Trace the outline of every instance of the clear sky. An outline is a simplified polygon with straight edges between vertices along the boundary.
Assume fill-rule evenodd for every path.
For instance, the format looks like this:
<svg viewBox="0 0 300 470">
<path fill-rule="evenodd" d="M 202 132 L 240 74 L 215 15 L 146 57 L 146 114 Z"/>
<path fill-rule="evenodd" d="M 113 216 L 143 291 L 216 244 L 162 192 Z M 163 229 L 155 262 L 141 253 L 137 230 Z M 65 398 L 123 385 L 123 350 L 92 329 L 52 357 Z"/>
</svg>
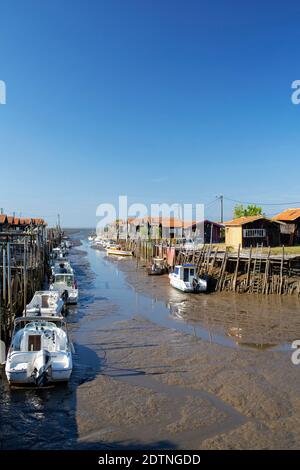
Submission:
<svg viewBox="0 0 300 470">
<path fill-rule="evenodd" d="M 115 202 L 119 194 L 127 194 L 130 202 L 209 203 L 220 193 L 233 200 L 275 204 L 300 201 L 299 181 L 300 163 L 300 107 L 291 103 L 291 82 L 300 78 L 300 3 L 295 1 L 283 1 L 117 0 L 2 0 L 0 4 L 0 79 L 5 81 L 7 89 L 6 105 L 0 105 L 0 205 L 5 211 L 45 217 L 51 225 L 59 211 L 64 226 L 94 226 L 96 206 L 103 202 Z M 208 207 L 206 215 L 219 220 L 219 205 L 214 203 Z M 234 202 L 225 199 L 225 218 L 231 218 Z M 264 212 L 273 214 L 286 206 L 264 206 Z"/>
</svg>

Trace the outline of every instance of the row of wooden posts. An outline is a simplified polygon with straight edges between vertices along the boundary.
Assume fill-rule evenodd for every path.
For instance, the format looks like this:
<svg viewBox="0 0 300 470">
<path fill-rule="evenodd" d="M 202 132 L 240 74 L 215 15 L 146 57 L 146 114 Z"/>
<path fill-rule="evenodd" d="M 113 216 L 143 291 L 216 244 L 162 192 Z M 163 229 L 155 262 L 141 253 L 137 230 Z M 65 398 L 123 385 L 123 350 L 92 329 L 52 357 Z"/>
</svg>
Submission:
<svg viewBox="0 0 300 470">
<path fill-rule="evenodd" d="M 270 248 L 264 249 L 259 245 L 243 251 L 240 246 L 235 254 L 223 248 L 219 249 L 217 245 L 203 245 L 200 249 L 188 250 L 179 245 L 171 245 L 165 242 L 160 243 L 149 241 L 128 241 L 125 246 L 134 253 L 138 264 L 150 264 L 154 256 L 164 257 L 171 271 L 176 264 L 191 263 L 196 265 L 197 273 L 201 276 L 208 276 L 211 290 L 216 291 L 226 291 L 257 294 L 293 294 L 300 295 L 300 256 L 286 256 L 284 246 L 280 255 L 273 255 Z"/>
<path fill-rule="evenodd" d="M 31 232 L 22 232 L 13 231 L 5 233 L 0 232 L 0 338 L 7 342 L 11 334 L 15 317 L 21 314 L 27 304 L 31 299 L 35 292 L 43 287 L 45 277 L 48 273 L 50 250 L 60 242 L 62 234 L 58 231 L 47 231 L 42 227 Z"/>
</svg>

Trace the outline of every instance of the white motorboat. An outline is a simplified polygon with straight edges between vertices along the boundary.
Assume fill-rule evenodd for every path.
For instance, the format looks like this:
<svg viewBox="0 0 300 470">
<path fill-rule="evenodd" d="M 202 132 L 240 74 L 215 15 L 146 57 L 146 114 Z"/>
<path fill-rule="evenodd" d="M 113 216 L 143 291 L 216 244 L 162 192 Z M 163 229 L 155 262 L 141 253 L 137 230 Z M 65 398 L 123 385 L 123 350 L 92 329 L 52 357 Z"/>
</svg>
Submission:
<svg viewBox="0 0 300 470">
<path fill-rule="evenodd" d="M 53 281 L 50 285 L 50 291 L 59 291 L 61 296 L 66 297 L 66 304 L 76 304 L 78 300 L 78 288 L 77 283 L 75 279 L 74 274 L 70 273 L 64 274 L 54 274 Z"/>
<path fill-rule="evenodd" d="M 184 292 L 192 292 L 196 293 L 205 292 L 207 289 L 207 281 L 199 277 L 196 273 L 196 268 L 194 264 L 184 264 L 175 266 L 174 272 L 169 274 L 170 284 L 175 288 L 180 290 Z"/>
<path fill-rule="evenodd" d="M 61 261 L 55 261 L 51 268 L 52 273 L 53 277 L 55 274 L 74 274 L 73 268 L 72 267 L 69 261 L 63 260 L 59 260 Z"/>
<path fill-rule="evenodd" d="M 23 312 L 23 316 L 41 316 L 56 317 L 61 316 L 64 305 L 64 301 L 61 296 L 60 292 L 54 290 L 50 291 L 36 291 L 30 303 L 26 307 Z"/>
<path fill-rule="evenodd" d="M 56 248 L 54 248 L 51 253 L 51 259 L 54 260 L 62 260 L 67 256 L 67 252 L 64 248 L 58 247 Z"/>
<path fill-rule="evenodd" d="M 92 242 L 98 237 L 94 234 L 92 234 L 88 236 L 88 241 Z"/>
<path fill-rule="evenodd" d="M 15 320 L 14 330 L 11 345 L 8 352 L 5 368 L 6 375 L 10 384 L 34 384 L 40 386 L 49 382 L 68 381 L 72 372 L 72 344 L 69 339 L 66 326 L 66 322 L 62 319 L 45 318 L 37 320 L 35 317 L 22 317 Z"/>
</svg>

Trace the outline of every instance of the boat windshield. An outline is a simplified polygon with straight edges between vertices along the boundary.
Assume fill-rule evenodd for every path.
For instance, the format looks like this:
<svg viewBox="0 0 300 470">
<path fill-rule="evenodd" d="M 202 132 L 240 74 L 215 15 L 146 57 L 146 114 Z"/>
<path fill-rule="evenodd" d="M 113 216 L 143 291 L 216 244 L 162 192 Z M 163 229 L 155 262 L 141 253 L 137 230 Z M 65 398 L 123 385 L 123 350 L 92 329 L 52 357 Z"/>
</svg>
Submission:
<svg viewBox="0 0 300 470">
<path fill-rule="evenodd" d="M 15 329 L 11 346 L 12 351 L 20 351 L 22 346 L 23 340 L 26 336 L 25 332 L 28 331 L 27 335 L 33 335 L 37 339 L 41 337 L 45 333 L 46 337 L 49 336 L 49 332 L 55 330 L 57 327 L 66 330 L 65 326 L 65 322 L 61 321 L 62 322 L 40 321 L 31 321 L 26 324 L 23 322 L 18 322 Z M 29 350 L 35 351 L 40 349 L 40 345 L 37 350 L 36 348 Z"/>
<path fill-rule="evenodd" d="M 36 322 L 32 322 L 28 323 L 25 327 L 25 329 L 32 329 L 36 328 L 45 329 L 43 328 L 51 329 L 56 328 L 56 324 L 52 322 L 46 321 L 40 321 Z"/>
<path fill-rule="evenodd" d="M 58 274 L 56 275 L 55 276 L 55 283 L 63 283 L 67 285 L 68 287 L 72 287 L 73 282 L 74 284 L 74 279 L 73 275 Z"/>
<path fill-rule="evenodd" d="M 58 319 L 54 321 L 40 320 L 37 321 L 24 317 L 21 318 L 15 321 L 15 324 L 13 336 L 17 332 L 25 328 L 30 328 L 38 326 L 50 328 L 56 327 L 64 329 L 66 329 L 66 322 L 62 319 Z"/>
</svg>

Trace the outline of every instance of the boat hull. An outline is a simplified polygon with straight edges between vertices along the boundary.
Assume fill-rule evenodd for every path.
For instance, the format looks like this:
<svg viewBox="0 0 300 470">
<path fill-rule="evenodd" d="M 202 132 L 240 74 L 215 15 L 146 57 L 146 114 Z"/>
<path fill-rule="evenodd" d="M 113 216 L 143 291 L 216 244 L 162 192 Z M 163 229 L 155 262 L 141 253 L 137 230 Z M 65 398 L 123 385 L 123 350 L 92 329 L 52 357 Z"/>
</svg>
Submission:
<svg viewBox="0 0 300 470">
<path fill-rule="evenodd" d="M 148 275 L 153 276 L 158 276 L 162 275 L 166 273 L 166 270 L 165 269 L 161 269 L 153 270 L 150 268 L 147 270 L 148 274 Z"/>
<path fill-rule="evenodd" d="M 130 257 L 132 256 L 132 252 L 130 252 L 122 250 L 108 250 L 110 249 L 106 250 L 107 255 L 112 255 L 119 256 Z"/>
<path fill-rule="evenodd" d="M 199 286 L 197 287 L 193 287 L 190 283 L 186 283 L 183 281 L 179 279 L 173 278 L 171 274 L 170 277 L 170 285 L 178 290 L 179 290 L 186 293 L 196 293 L 206 292 L 207 288 L 207 284 L 206 281 L 202 280 L 201 281 Z"/>
<path fill-rule="evenodd" d="M 12 385 L 31 384 L 35 384 L 36 382 L 35 378 L 29 375 L 27 371 L 27 366 L 26 368 L 16 371 L 11 370 L 7 367 L 5 371 L 8 382 Z M 46 383 L 63 382 L 69 381 L 70 377 L 72 373 L 72 361 L 70 358 L 69 364 L 67 368 L 55 368 L 51 367 L 50 371 L 47 375 Z"/>
</svg>

